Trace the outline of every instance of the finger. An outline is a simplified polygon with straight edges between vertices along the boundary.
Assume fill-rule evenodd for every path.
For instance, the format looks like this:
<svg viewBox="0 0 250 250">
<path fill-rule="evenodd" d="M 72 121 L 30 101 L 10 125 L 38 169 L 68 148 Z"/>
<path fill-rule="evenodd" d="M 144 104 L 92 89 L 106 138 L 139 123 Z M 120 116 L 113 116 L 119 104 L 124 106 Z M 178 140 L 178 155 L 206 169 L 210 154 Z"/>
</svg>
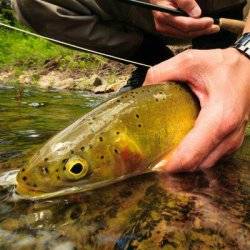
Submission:
<svg viewBox="0 0 250 250">
<path fill-rule="evenodd" d="M 197 169 L 206 157 L 208 155 L 215 149 L 223 138 L 220 132 L 220 121 L 218 121 L 219 114 L 215 111 L 213 106 L 210 108 L 202 109 L 199 115 L 194 128 L 190 131 L 177 148 L 173 154 L 170 159 L 163 158 L 164 164 L 157 166 L 159 171 L 173 172 L 190 171 Z M 223 133 L 223 137 L 228 135 L 224 134 Z"/>
<path fill-rule="evenodd" d="M 197 4 L 195 0 L 175 0 L 179 8 L 183 10 L 192 17 L 198 18 L 197 17 L 201 16 L 202 11 L 201 10 L 201 9 L 198 4 Z"/>
<path fill-rule="evenodd" d="M 177 38 L 195 38 L 203 35 L 207 35 L 219 32 L 220 29 L 218 25 L 213 25 L 210 27 L 206 29 L 198 31 L 194 31 L 186 32 L 180 30 L 169 25 L 168 26 L 164 26 L 160 25 L 156 30 L 162 34 Z"/>
<path fill-rule="evenodd" d="M 193 50 L 187 50 L 169 59 L 150 68 L 147 73 L 144 83 L 144 85 L 156 84 L 161 83 L 168 81 L 181 81 L 189 83 L 191 85 L 194 83 L 188 81 L 194 78 L 191 74 L 193 68 L 198 64 L 199 64 L 201 58 L 203 58 L 203 54 L 201 51 Z"/>
<path fill-rule="evenodd" d="M 199 168 L 203 169 L 207 169 L 215 165 L 218 160 L 224 156 L 228 155 L 234 152 L 242 145 L 244 138 L 245 125 L 243 125 L 240 129 L 235 131 L 227 137 L 224 141 L 220 143 L 212 153 L 201 163 Z"/>
<path fill-rule="evenodd" d="M 168 14 L 162 13 L 156 15 L 156 18 L 160 25 L 161 25 L 164 27 L 165 25 L 169 25 L 173 27 L 178 29 L 183 32 L 200 31 L 211 27 L 214 23 L 214 21 L 212 18 L 206 17 L 201 18 L 197 19 L 189 17 L 177 16 L 173 16 Z"/>
<path fill-rule="evenodd" d="M 186 52 L 183 52 L 155 66 L 150 68 L 147 73 L 144 83 L 144 85 L 147 85 L 160 83 L 171 80 L 180 81 L 184 81 L 188 80 L 188 76 L 186 75 L 187 67 L 192 60 L 193 59 L 190 53 Z"/>
</svg>

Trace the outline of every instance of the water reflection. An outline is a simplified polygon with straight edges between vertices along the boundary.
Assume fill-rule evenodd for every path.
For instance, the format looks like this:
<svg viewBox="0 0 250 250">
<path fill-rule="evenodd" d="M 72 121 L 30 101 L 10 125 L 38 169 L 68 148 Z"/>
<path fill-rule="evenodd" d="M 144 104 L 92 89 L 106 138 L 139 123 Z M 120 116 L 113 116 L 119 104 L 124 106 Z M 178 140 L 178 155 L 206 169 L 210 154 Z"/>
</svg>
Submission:
<svg viewBox="0 0 250 250">
<path fill-rule="evenodd" d="M 250 189 L 249 170 L 250 160 L 249 156 L 250 146 L 250 141 L 248 136 L 245 144 L 237 154 L 221 162 L 216 168 L 203 172 L 171 176 L 165 175 L 159 176 L 151 174 L 138 177 L 97 190 L 41 202 L 21 201 L 13 202 L 9 200 L 10 189 L 0 189 L 0 249 L 245 249 L 250 249 L 249 218 L 249 201 Z M 1 161 L 0 170 L 4 171 L 20 166 L 25 162 L 29 154 L 49 137 L 104 99 L 98 98 L 81 93 L 47 93 L 31 90 L 25 100 L 26 104 L 17 104 L 15 98 L 11 98 L 16 92 L 12 89 L 0 91 L 0 105 L 5 106 L 5 111 L 1 115 L 0 157 Z M 38 108 L 28 106 L 31 97 L 38 103 L 47 103 L 43 106 Z M 9 101 L 6 105 L 6 97 Z"/>
</svg>

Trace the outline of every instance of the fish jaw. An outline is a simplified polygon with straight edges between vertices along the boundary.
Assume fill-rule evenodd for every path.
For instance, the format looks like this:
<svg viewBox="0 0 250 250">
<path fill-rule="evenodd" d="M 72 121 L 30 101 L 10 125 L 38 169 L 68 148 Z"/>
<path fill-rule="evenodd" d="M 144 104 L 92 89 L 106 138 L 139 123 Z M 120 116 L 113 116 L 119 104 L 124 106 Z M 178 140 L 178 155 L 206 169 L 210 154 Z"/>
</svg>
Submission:
<svg viewBox="0 0 250 250">
<path fill-rule="evenodd" d="M 155 172 L 153 171 L 149 170 L 142 173 L 135 173 L 127 175 L 121 176 L 115 179 L 106 180 L 84 185 L 85 186 L 76 186 L 64 188 L 57 191 L 51 192 L 41 192 L 31 191 L 23 186 L 21 185 L 17 186 L 16 190 L 17 192 L 20 196 L 18 198 L 26 200 L 38 201 L 41 200 L 46 200 L 60 197 L 70 195 L 91 191 L 104 187 L 117 183 L 124 181 L 129 178 L 135 177 L 141 175 L 145 175 L 152 174 Z"/>
<path fill-rule="evenodd" d="M 40 160 L 41 157 L 39 155 L 35 155 L 28 164 L 29 165 L 22 167 L 17 175 L 17 186 L 18 190 L 22 193 L 34 193 L 32 192 L 38 193 L 49 192 L 57 190 L 63 185 L 61 178 L 59 175 L 59 170 L 60 166 L 57 161 L 48 162 L 44 162 L 44 160 Z"/>
<path fill-rule="evenodd" d="M 43 195 L 47 193 L 46 192 L 36 191 L 31 189 L 22 183 L 18 182 L 17 181 L 16 190 L 17 194 L 22 196 L 25 197 L 38 197 Z"/>
</svg>

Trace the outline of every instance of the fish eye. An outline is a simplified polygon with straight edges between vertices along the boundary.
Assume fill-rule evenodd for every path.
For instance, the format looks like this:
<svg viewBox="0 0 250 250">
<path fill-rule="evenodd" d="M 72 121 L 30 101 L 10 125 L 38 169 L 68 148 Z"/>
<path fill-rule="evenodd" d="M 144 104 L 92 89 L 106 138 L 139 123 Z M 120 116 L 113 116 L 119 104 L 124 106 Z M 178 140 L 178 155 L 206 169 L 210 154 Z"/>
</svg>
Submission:
<svg viewBox="0 0 250 250">
<path fill-rule="evenodd" d="M 89 167 L 87 161 L 79 157 L 71 157 L 67 162 L 64 168 L 63 169 L 64 175 L 67 179 L 74 180 L 78 180 L 86 176 L 89 170 Z"/>
<path fill-rule="evenodd" d="M 83 165 L 81 163 L 77 163 L 75 164 L 71 167 L 70 172 L 73 174 L 80 174 L 83 170 Z"/>
</svg>

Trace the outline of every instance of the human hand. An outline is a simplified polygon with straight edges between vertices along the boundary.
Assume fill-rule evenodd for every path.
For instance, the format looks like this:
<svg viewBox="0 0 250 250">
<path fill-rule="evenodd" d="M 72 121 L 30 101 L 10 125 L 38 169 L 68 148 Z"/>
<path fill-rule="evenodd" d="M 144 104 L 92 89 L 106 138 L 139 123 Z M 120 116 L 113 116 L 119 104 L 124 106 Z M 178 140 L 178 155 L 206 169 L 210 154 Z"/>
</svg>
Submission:
<svg viewBox="0 0 250 250">
<path fill-rule="evenodd" d="M 239 148 L 243 141 L 244 137 L 244 133 L 250 114 L 250 60 L 235 49 L 230 48 L 223 50 L 192 50 L 186 51 L 168 60 L 149 69 L 144 84 L 154 84 L 170 80 L 186 82 L 191 88 L 198 98 L 201 106 L 201 110 L 197 119 L 194 127 L 187 135 L 170 157 L 163 158 L 161 162 L 155 167 L 155 170 L 170 172 L 191 171 L 210 168 L 223 156 L 230 154 Z"/>
<path fill-rule="evenodd" d="M 153 11 L 154 20 L 155 24 L 156 31 L 164 35 L 169 36 L 180 38 L 194 38 L 202 35 L 206 35 L 214 33 L 219 32 L 220 29 L 218 25 L 214 25 L 214 19 L 207 17 L 198 18 L 201 16 L 201 10 L 199 6 L 195 0 L 150 0 L 150 3 L 160 5 L 167 7 L 179 8 L 186 12 L 190 17 L 180 16 L 176 16 L 158 11 Z"/>
</svg>

